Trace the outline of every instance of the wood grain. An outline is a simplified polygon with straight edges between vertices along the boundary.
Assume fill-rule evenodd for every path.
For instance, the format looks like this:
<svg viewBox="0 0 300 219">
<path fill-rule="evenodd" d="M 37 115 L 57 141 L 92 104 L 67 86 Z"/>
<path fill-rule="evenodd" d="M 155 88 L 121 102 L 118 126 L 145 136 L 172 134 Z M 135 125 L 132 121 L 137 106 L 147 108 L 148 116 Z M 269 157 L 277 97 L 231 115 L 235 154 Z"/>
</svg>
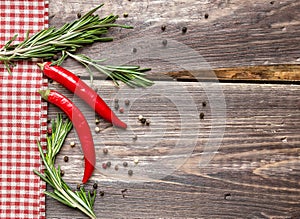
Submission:
<svg viewBox="0 0 300 219">
<path fill-rule="evenodd" d="M 257 0 L 253 1 L 221 0 L 214 0 L 198 1 L 194 0 L 184 1 L 175 0 L 169 1 L 153 1 L 143 0 L 139 1 L 105 1 L 105 5 L 98 13 L 103 16 L 111 13 L 120 14 L 118 23 L 132 25 L 135 29 L 127 30 L 116 28 L 111 30 L 109 35 L 114 37 L 116 41 L 109 43 L 99 43 L 80 51 L 93 57 L 107 58 L 112 63 L 116 63 L 120 57 L 125 61 L 131 60 L 153 70 L 148 77 L 153 78 L 167 79 L 174 71 L 178 76 L 182 70 L 182 66 L 167 62 L 163 57 L 143 59 L 143 54 L 139 53 L 140 45 L 137 54 L 132 54 L 133 46 L 137 41 L 144 39 L 145 44 L 150 48 L 152 41 L 157 40 L 161 41 L 165 39 L 169 41 L 174 41 L 189 48 L 191 53 L 183 54 L 179 47 L 171 52 L 174 63 L 188 60 L 188 64 L 195 66 L 196 70 L 201 70 L 201 64 L 194 56 L 201 56 L 211 69 L 216 70 L 216 75 L 222 79 L 242 79 L 299 80 L 299 65 L 300 58 L 299 54 L 300 46 L 300 20 L 299 16 L 300 2 L 296 0 L 274 1 Z M 96 1 L 64 1 L 50 3 L 50 25 L 59 26 L 68 21 L 76 19 L 78 12 L 84 13 L 100 3 Z M 83 70 L 70 61 L 66 66 L 79 74 L 84 75 Z M 187 32 L 183 34 L 181 28 L 187 26 Z M 124 18 L 122 13 L 129 13 L 128 17 Z M 166 25 L 166 31 L 161 30 L 162 25 Z M 249 66 L 260 66 L 249 70 Z M 294 64 L 284 68 L 284 64 Z M 282 65 L 277 68 L 273 65 Z M 238 66 L 238 69 L 230 69 Z M 205 14 L 209 15 L 207 20 Z"/>
<path fill-rule="evenodd" d="M 168 72 L 165 74 L 171 77 L 169 78 L 175 79 L 181 81 L 195 81 L 214 80 L 217 78 L 220 82 L 224 81 L 228 82 L 233 81 L 245 81 L 257 83 L 263 83 L 267 82 L 270 83 L 274 82 L 285 83 L 298 83 L 300 79 L 300 65 L 293 65 L 283 64 L 281 65 L 274 65 L 252 66 L 239 67 L 225 68 L 221 68 L 215 69 L 208 71 L 202 70 L 194 71 L 186 71 L 188 70 L 173 72 Z M 152 78 L 155 79 L 155 77 Z"/>
<path fill-rule="evenodd" d="M 273 1 L 257 0 L 253 1 L 221 0 L 176 0 L 164 1 L 154 0 L 124 1 L 104 1 L 105 5 L 98 13 L 103 16 L 112 13 L 121 15 L 117 23 L 132 25 L 134 29 L 129 30 L 114 28 L 108 34 L 116 39 L 109 43 L 97 43 L 79 51 L 94 58 L 108 58 L 109 64 L 136 64 L 153 69 L 147 76 L 155 81 L 156 88 L 143 90 L 117 89 L 101 75 L 95 73 L 95 87 L 110 106 L 114 109 L 114 99 L 118 98 L 125 113 L 116 113 L 131 126 L 127 131 L 120 131 L 101 119 L 99 133 L 94 132 L 96 115 L 82 102 L 55 82 L 49 86 L 62 92 L 72 99 L 84 112 L 90 124 L 97 150 L 98 166 L 92 179 L 86 187 L 91 190 L 94 182 L 98 183 L 95 210 L 99 218 L 283 218 L 300 218 L 300 162 L 299 158 L 300 102 L 299 82 L 300 20 L 299 14 L 300 2 L 296 0 Z M 83 157 L 76 133 L 71 132 L 56 161 L 66 171 L 64 178 L 75 190 L 83 174 Z M 55 1 L 50 0 L 50 26 L 59 26 L 76 18 L 78 13 L 83 13 L 98 5 L 100 1 Z M 47 218 L 86 218 L 82 214 L 47 198 Z M 77 63 L 69 59 L 62 65 L 87 81 L 88 73 Z M 141 125 L 137 118 L 140 114 L 151 120 L 150 126 Z M 60 110 L 51 105 L 48 112 L 50 118 L 54 118 Z M 113 164 L 104 170 L 101 163 L 109 161 Z M 127 108 L 124 104 L 125 97 L 132 102 Z M 74 149 L 69 146 L 70 140 L 76 142 Z M 63 156 L 69 156 L 69 162 L 63 162 Z M 133 169 L 133 176 L 128 176 L 128 169 Z M 108 148 L 108 155 L 103 154 L 103 148 Z M 217 80 L 236 83 L 217 83 Z M 187 27 L 187 33 L 182 32 L 182 27 Z M 162 40 L 167 40 L 167 46 L 162 45 Z M 139 163 L 134 165 L 134 159 L 139 159 Z M 130 165 L 123 167 L 124 160 Z M 113 169 L 117 163 L 120 170 Z M 128 13 L 128 17 L 122 17 L 123 13 Z M 200 113 L 204 113 L 204 118 L 200 119 Z M 132 140 L 136 134 L 138 140 Z M 255 83 L 238 83 L 242 81 Z M 162 31 L 163 24 L 167 28 Z"/>
<path fill-rule="evenodd" d="M 300 210 L 299 204 L 300 192 L 299 186 L 300 174 L 299 146 L 300 116 L 300 91 L 297 85 L 231 84 L 220 84 L 226 103 L 226 124 L 213 122 L 222 119 L 213 117 L 213 100 L 209 100 L 210 92 L 218 94 L 219 85 L 210 84 L 216 89 L 206 90 L 197 82 L 176 82 L 177 86 L 173 86 L 174 82 L 157 82 L 159 87 L 172 87 L 172 93 L 182 92 L 178 85 L 186 88 L 193 101 L 186 109 L 186 114 L 195 113 L 192 104 L 196 106 L 197 115 L 190 115 L 192 127 L 198 128 L 196 144 L 191 146 L 189 139 L 194 137 L 193 132 L 188 135 L 182 135 L 184 129 L 189 129 L 180 120 L 180 103 L 170 99 L 169 92 L 162 93 L 158 96 L 156 90 L 144 91 L 144 95 L 130 95 L 125 87 L 120 90 L 115 89 L 110 82 L 97 81 L 95 85 L 107 103 L 113 104 L 113 99 L 118 97 L 120 104 L 125 110 L 124 114 L 117 113 L 131 126 L 124 134 L 104 121 L 100 122 L 101 132 L 93 134 L 97 150 L 98 168 L 86 189 L 91 189 L 95 181 L 99 186 L 95 209 L 99 218 L 118 218 L 122 217 L 135 218 L 238 218 L 298 218 Z M 71 133 L 57 160 L 66 173 L 64 178 L 75 189 L 82 177 L 83 163 L 79 141 L 73 149 L 67 143 L 77 139 L 75 133 Z M 61 205 L 47 197 L 47 218 L 80 218 L 84 216 Z M 59 86 L 52 85 L 72 98 L 85 113 L 93 131 L 95 115 L 79 100 Z M 162 178 L 154 178 L 165 171 L 168 161 L 173 165 L 174 157 L 178 166 L 174 171 Z M 141 125 L 136 119 L 140 113 L 152 121 L 149 127 Z M 220 147 L 210 148 L 209 140 L 219 140 L 215 138 L 222 138 Z M 102 162 L 112 161 L 112 167 L 105 170 L 101 168 Z M 50 105 L 49 117 L 54 117 L 59 110 Z M 183 147 L 173 147 L 180 139 L 188 143 Z M 124 97 L 128 97 L 132 103 L 127 109 L 124 103 Z M 212 134 L 212 130 L 221 130 L 225 128 L 223 137 L 218 133 Z M 109 155 L 104 155 L 102 151 L 104 147 L 109 149 Z M 63 156 L 69 156 L 69 163 L 63 161 Z M 121 165 L 125 160 L 130 165 L 126 168 Z M 133 169 L 133 176 L 129 177 L 126 172 Z M 113 168 L 116 163 L 120 166 L 118 172 Z M 203 120 L 198 117 L 201 111 L 205 116 Z M 187 155 L 187 160 L 179 160 L 183 155 Z M 136 141 L 131 140 L 135 133 L 138 137 Z M 133 162 L 136 158 L 140 159 L 138 165 Z M 100 196 L 100 191 L 104 191 L 104 197 Z M 203 106 L 203 100 L 208 104 Z M 204 165 L 208 158 L 209 162 Z"/>
</svg>

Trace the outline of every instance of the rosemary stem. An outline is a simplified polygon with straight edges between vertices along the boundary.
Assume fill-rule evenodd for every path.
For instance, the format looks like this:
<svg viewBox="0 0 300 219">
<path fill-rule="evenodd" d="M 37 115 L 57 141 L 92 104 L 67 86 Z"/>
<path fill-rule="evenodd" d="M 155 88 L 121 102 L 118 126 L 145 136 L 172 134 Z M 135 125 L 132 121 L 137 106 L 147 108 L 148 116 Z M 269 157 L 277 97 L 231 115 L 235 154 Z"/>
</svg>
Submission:
<svg viewBox="0 0 300 219">
<path fill-rule="evenodd" d="M 84 213 L 88 216 L 93 219 L 96 219 L 96 217 L 94 213 L 89 211 L 81 205 L 74 201 L 74 200 L 69 194 L 59 187 L 58 187 L 60 192 L 64 195 L 65 199 L 66 197 L 70 203 L 73 207 L 78 209 Z M 68 191 L 71 192 L 73 191 Z"/>
<path fill-rule="evenodd" d="M 83 195 L 86 195 L 84 190 L 80 190 L 81 194 L 78 195 L 77 192 L 73 192 L 70 188 L 64 181 L 61 177 L 60 167 L 56 168 L 55 165 L 55 159 L 57 154 L 60 150 L 68 134 L 72 127 L 72 123 L 68 120 L 65 122 L 63 121 L 61 116 L 58 116 L 56 120 L 52 125 L 53 131 L 51 135 L 47 137 L 47 150 L 45 154 L 41 145 L 39 141 L 37 142 L 40 155 L 44 164 L 45 168 L 44 174 L 41 173 L 34 170 L 34 172 L 38 175 L 53 188 L 54 192 L 45 192 L 46 194 L 51 196 L 67 206 L 78 209 L 92 219 L 96 218 L 95 214 L 93 211 L 93 206 L 89 200 L 83 199 Z M 90 195 L 89 191 L 87 195 Z"/>
<path fill-rule="evenodd" d="M 145 87 L 150 86 L 154 83 L 144 77 L 145 75 L 140 67 L 124 66 L 107 66 L 103 64 L 101 65 L 99 60 L 92 59 L 83 55 L 76 55 L 75 53 L 80 47 L 97 42 L 107 42 L 113 40 L 113 38 L 105 35 L 111 27 L 132 28 L 131 26 L 116 24 L 115 22 L 119 16 L 111 14 L 101 19 L 98 15 L 94 15 L 94 12 L 100 8 L 104 4 L 102 4 L 91 10 L 79 19 L 68 23 L 59 28 L 52 27 L 40 31 L 29 37 L 29 33 L 28 30 L 24 41 L 17 44 L 13 44 L 17 37 L 17 34 L 0 49 L 0 60 L 10 74 L 16 60 L 29 60 L 34 58 L 43 59 L 48 61 L 52 60 L 54 65 L 55 64 L 60 66 L 68 55 L 85 66 L 90 73 L 90 80 L 93 81 L 93 76 L 89 66 L 93 67 L 98 71 L 108 76 L 118 86 L 117 79 L 132 87 Z M 53 60 L 58 53 L 60 58 L 54 62 Z"/>
<path fill-rule="evenodd" d="M 71 57 L 77 61 L 81 63 L 84 63 L 88 65 L 92 65 L 95 64 L 90 61 L 84 59 L 76 55 L 74 55 L 71 53 L 67 51 L 66 50 L 66 54 Z"/>
<path fill-rule="evenodd" d="M 32 46 L 34 47 L 29 47 L 21 49 L 17 49 L 10 51 L 0 51 L 0 61 L 4 61 L 4 59 L 7 59 L 12 60 L 13 58 L 14 57 L 10 57 L 6 58 L 5 57 L 9 56 L 24 55 L 21 53 L 25 53 L 31 50 L 43 48 L 44 47 L 48 45 L 46 44 L 40 44 L 42 45 Z"/>
</svg>

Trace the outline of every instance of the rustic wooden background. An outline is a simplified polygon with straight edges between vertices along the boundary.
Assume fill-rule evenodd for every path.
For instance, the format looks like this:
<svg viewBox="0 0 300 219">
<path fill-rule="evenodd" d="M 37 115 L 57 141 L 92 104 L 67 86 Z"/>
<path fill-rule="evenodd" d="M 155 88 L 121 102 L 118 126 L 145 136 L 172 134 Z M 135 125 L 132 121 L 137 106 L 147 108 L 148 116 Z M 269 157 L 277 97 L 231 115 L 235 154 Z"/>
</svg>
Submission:
<svg viewBox="0 0 300 219">
<path fill-rule="evenodd" d="M 85 188 L 92 191 L 94 182 L 98 184 L 95 210 L 98 218 L 300 218 L 300 88 L 300 2 L 296 0 L 273 1 L 267 0 L 244 1 L 228 0 L 171 0 L 167 1 L 135 0 L 102 1 L 106 4 L 98 13 L 103 16 L 112 13 L 121 15 L 117 23 L 132 25 L 135 29 L 127 30 L 118 28 L 112 29 L 109 34 L 115 38 L 114 42 L 95 44 L 79 51 L 92 57 L 110 58 L 113 62 L 126 61 L 153 68 L 147 77 L 155 81 L 153 88 L 132 90 L 123 85 L 119 90 L 102 76 L 96 73 L 94 86 L 110 106 L 114 107 L 114 99 L 118 98 L 125 112 L 117 114 L 131 126 L 125 131 L 116 129 L 100 118 L 100 133 L 94 133 L 96 115 L 79 100 L 55 82 L 48 85 L 62 92 L 75 101 L 85 113 L 92 129 L 97 152 L 97 170 Z M 83 168 L 82 152 L 76 134 L 71 132 L 57 160 L 65 172 L 64 178 L 74 189 L 81 180 Z M 50 26 L 59 26 L 68 21 L 76 19 L 78 13 L 83 13 L 98 5 L 100 1 L 54 1 L 50 0 Z M 46 198 L 47 218 L 86 218 L 83 214 L 63 206 L 51 198 Z M 160 51 L 156 44 L 150 43 L 165 39 L 169 43 L 165 46 L 186 45 L 191 53 L 178 49 L 170 50 L 171 56 L 148 57 L 141 53 L 152 47 Z M 79 75 L 89 84 L 88 74 L 83 67 L 68 59 L 64 66 Z M 150 126 L 143 126 L 136 120 L 140 114 L 151 120 Z M 53 106 L 49 106 L 49 118 L 54 118 L 59 110 Z M 103 169 L 101 164 L 108 161 L 112 163 L 111 168 Z M 72 140 L 77 143 L 73 149 L 69 144 Z M 131 101 L 129 106 L 124 105 L 125 98 Z M 126 174 L 129 169 L 133 170 L 133 176 Z M 102 149 L 107 148 L 109 153 L 104 155 Z M 63 161 L 64 156 L 70 157 L 68 162 Z M 128 162 L 128 167 L 122 167 L 124 161 Z M 187 28 L 186 34 L 181 31 L 183 27 Z M 150 39 L 142 44 L 140 39 Z M 118 171 L 114 170 L 115 165 L 120 166 Z M 202 112 L 205 118 L 198 118 Z M 198 57 L 204 59 L 200 64 Z M 140 159 L 136 165 L 134 159 Z M 133 48 L 138 49 L 134 55 Z M 183 68 L 191 65 L 191 69 Z"/>
</svg>

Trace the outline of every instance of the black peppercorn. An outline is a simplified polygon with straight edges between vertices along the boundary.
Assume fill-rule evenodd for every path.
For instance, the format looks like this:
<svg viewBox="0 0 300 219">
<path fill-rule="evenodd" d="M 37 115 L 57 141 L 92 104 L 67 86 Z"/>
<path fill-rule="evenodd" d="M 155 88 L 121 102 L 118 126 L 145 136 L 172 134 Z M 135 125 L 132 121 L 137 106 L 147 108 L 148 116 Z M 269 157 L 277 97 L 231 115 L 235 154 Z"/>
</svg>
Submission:
<svg viewBox="0 0 300 219">
<path fill-rule="evenodd" d="M 115 110 L 118 110 L 119 108 L 119 103 L 117 102 L 116 101 L 114 106 Z"/>
<path fill-rule="evenodd" d="M 202 104 L 203 107 L 206 107 L 207 104 L 206 101 L 203 101 Z"/>
<path fill-rule="evenodd" d="M 109 168 L 111 166 L 111 162 L 109 160 L 106 164 L 107 167 Z"/>
<path fill-rule="evenodd" d="M 167 44 L 167 40 L 165 38 L 162 42 L 163 46 L 166 46 Z"/>
<path fill-rule="evenodd" d="M 164 25 L 162 25 L 161 28 L 162 31 L 165 31 L 166 30 L 166 26 Z"/>
<path fill-rule="evenodd" d="M 125 105 L 128 106 L 129 106 L 130 102 L 130 100 L 128 99 L 125 100 Z"/>
<path fill-rule="evenodd" d="M 204 119 L 204 113 L 202 111 L 199 116 L 200 119 Z"/>
<path fill-rule="evenodd" d="M 150 119 L 149 121 L 147 118 L 145 123 L 148 127 L 149 126 L 151 122 L 150 123 Z"/>
<path fill-rule="evenodd" d="M 99 193 L 102 198 L 104 195 L 104 191 L 100 191 Z"/>
<path fill-rule="evenodd" d="M 67 162 L 68 162 L 69 159 L 68 156 L 64 156 L 64 161 Z"/>
<path fill-rule="evenodd" d="M 146 119 L 144 118 L 143 118 L 140 120 L 142 124 L 145 124 L 146 123 Z"/>
<path fill-rule="evenodd" d="M 137 49 L 135 48 L 133 48 L 132 52 L 135 53 L 137 52 Z"/>
<path fill-rule="evenodd" d="M 205 13 L 204 18 L 207 19 L 208 19 L 209 15 L 208 13 Z"/>
<path fill-rule="evenodd" d="M 133 171 L 132 170 L 128 170 L 128 175 L 131 176 L 133 175 Z"/>
<path fill-rule="evenodd" d="M 182 27 L 182 33 L 186 33 L 187 31 L 187 27 Z"/>
<path fill-rule="evenodd" d="M 128 166 L 128 163 L 127 162 L 123 162 L 123 166 L 126 167 Z"/>
<path fill-rule="evenodd" d="M 125 18 L 128 17 L 128 13 L 124 13 L 123 15 Z"/>
<path fill-rule="evenodd" d="M 104 154 L 108 154 L 108 149 L 106 148 L 104 148 L 103 151 Z"/>
<path fill-rule="evenodd" d="M 93 186 L 94 189 L 97 189 L 98 188 L 98 184 L 96 183 L 94 183 Z"/>
<path fill-rule="evenodd" d="M 138 135 L 135 135 L 131 138 L 135 141 L 136 141 L 138 137 L 136 136 Z"/>
</svg>

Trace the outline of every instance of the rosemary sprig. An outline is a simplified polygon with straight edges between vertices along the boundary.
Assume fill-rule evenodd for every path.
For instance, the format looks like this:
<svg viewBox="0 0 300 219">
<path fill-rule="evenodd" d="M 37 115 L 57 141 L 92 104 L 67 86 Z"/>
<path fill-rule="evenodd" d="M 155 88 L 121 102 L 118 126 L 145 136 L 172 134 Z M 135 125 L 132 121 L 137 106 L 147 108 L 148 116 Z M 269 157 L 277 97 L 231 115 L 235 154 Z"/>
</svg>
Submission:
<svg viewBox="0 0 300 219">
<path fill-rule="evenodd" d="M 38 142 L 38 146 L 41 158 L 45 166 L 44 174 L 34 170 L 35 175 L 36 174 L 53 188 L 53 192 L 45 191 L 45 194 L 70 207 L 78 209 L 91 218 L 96 218 L 93 208 L 94 203 L 96 195 L 95 190 L 92 195 L 89 191 L 87 194 L 85 190 L 82 186 L 79 191 L 73 192 L 70 188 L 64 181 L 62 178 L 60 166 L 55 169 L 55 160 L 56 156 L 60 150 L 65 140 L 67 135 L 72 128 L 72 124 L 70 120 L 63 121 L 62 116 L 58 115 L 56 119 L 52 124 L 52 135 L 47 137 L 47 150 L 45 154 L 44 153 L 40 142 Z"/>
<path fill-rule="evenodd" d="M 102 4 L 87 13 L 79 19 L 65 24 L 60 28 L 52 27 L 40 31 L 29 37 L 29 32 L 27 32 L 24 41 L 18 44 L 12 44 L 17 38 L 17 34 L 0 49 L 0 62 L 3 62 L 9 73 L 11 73 L 11 69 L 14 65 L 14 61 L 38 58 L 49 60 L 54 60 L 56 56 L 60 58 L 52 63 L 61 65 L 66 57 L 70 56 L 86 66 L 90 65 L 94 67 L 102 73 L 106 74 L 113 79 L 116 85 L 116 80 L 119 80 L 131 86 L 141 86 L 143 87 L 152 85 L 153 83 L 144 78 L 145 74 L 137 74 L 143 70 L 141 70 L 135 66 L 119 66 L 121 67 L 103 66 L 97 65 L 95 61 L 87 56 L 75 55 L 73 54 L 80 48 L 86 45 L 96 42 L 103 42 L 112 41 L 113 37 L 105 37 L 104 35 L 108 33 L 108 29 L 112 27 L 117 27 L 131 29 L 131 26 L 116 24 L 115 23 L 118 17 L 119 16 L 111 14 L 103 18 L 93 14 L 104 5 Z M 85 56 L 85 60 L 81 59 Z M 91 82 L 92 80 L 92 73 L 91 75 Z M 89 68 L 87 69 L 91 72 Z"/>
<path fill-rule="evenodd" d="M 133 28 L 129 26 L 114 24 L 118 16 L 110 15 L 104 18 L 101 18 L 97 15 L 93 15 L 94 12 L 104 5 L 102 4 L 90 11 L 79 19 L 66 24 L 59 28 L 52 27 L 40 31 L 29 37 L 28 31 L 24 41 L 15 45 L 11 45 L 17 38 L 16 34 L 11 40 L 7 42 L 5 46 L 0 49 L 0 60 L 7 64 L 11 61 L 35 58 L 42 58 L 49 59 L 55 57 L 59 52 L 66 51 L 74 52 L 79 48 L 85 45 L 100 41 L 109 41 L 114 40 L 110 37 L 103 37 L 103 35 L 107 33 L 110 27 Z"/>
<path fill-rule="evenodd" d="M 147 68 L 141 69 L 140 66 L 120 66 L 102 65 L 98 63 L 100 63 L 104 61 L 105 60 L 97 60 L 89 58 L 89 57 L 82 54 L 78 55 L 73 54 L 69 52 L 66 52 L 66 56 L 69 56 L 79 62 L 87 68 L 90 74 L 90 78 L 92 83 L 93 81 L 93 74 L 90 68 L 90 66 L 94 68 L 98 71 L 106 75 L 113 80 L 114 84 L 119 87 L 118 79 L 119 80 L 131 87 L 145 87 L 150 86 L 154 83 L 143 76 L 147 75 L 143 72 L 151 70 Z"/>
</svg>

